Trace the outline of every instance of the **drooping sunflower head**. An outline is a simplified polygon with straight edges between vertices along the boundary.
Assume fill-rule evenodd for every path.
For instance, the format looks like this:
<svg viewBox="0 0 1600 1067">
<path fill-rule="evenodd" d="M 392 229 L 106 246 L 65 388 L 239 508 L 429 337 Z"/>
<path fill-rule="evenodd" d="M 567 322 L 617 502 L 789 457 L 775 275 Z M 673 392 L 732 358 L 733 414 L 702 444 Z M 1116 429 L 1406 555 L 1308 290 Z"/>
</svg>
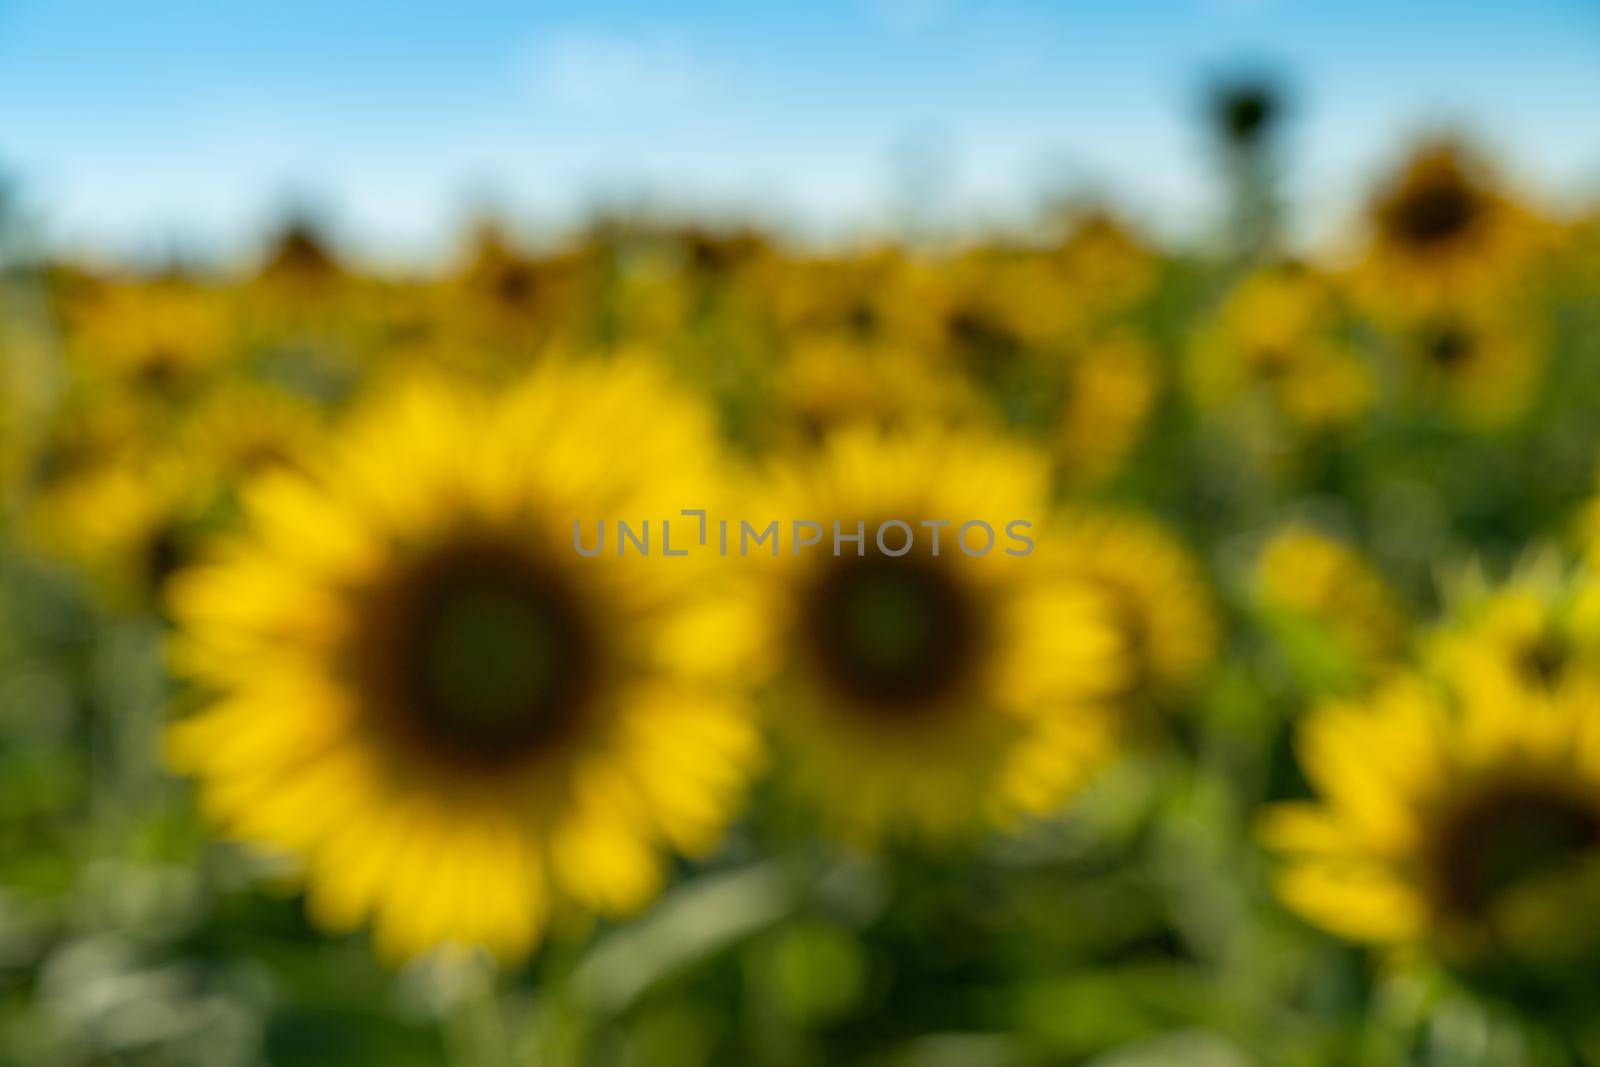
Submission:
<svg viewBox="0 0 1600 1067">
<path fill-rule="evenodd" d="M 1084 778 L 1110 744 L 1110 722 L 1102 702 L 1123 684 L 1117 636 L 1095 596 L 1051 569 L 1059 554 L 1047 519 L 1047 468 L 1041 456 L 977 433 L 921 427 L 892 434 L 858 426 L 833 435 L 820 451 L 778 465 L 752 510 L 752 525 L 778 520 L 777 554 L 752 549 L 776 685 L 774 729 L 792 757 L 785 763 L 793 782 L 836 831 L 868 841 L 895 834 L 941 838 L 1048 812 Z"/>
<path fill-rule="evenodd" d="M 1531 976 L 1572 975 L 1571 966 L 1590 967 L 1600 954 L 1600 925 L 1594 918 L 1600 899 L 1600 753 L 1594 743 L 1600 712 L 1592 691 L 1569 690 L 1557 695 L 1511 690 L 1488 693 L 1454 679 L 1442 687 L 1410 676 L 1396 679 L 1365 703 L 1331 705 L 1312 715 L 1299 730 L 1299 759 L 1318 796 L 1312 801 L 1281 804 L 1270 810 L 1262 826 L 1267 842 L 1286 857 L 1276 888 L 1286 903 L 1311 921 L 1349 939 L 1425 953 L 1473 978 L 1508 990 Z"/>
<path fill-rule="evenodd" d="M 216 699 L 171 731 L 173 765 L 199 779 L 202 806 L 232 835 L 300 858 L 314 919 L 339 930 L 372 919 L 381 949 L 403 957 L 446 943 L 480 944 L 509 957 L 532 948 L 553 908 L 614 913 L 640 906 L 658 886 L 664 849 L 703 850 L 716 840 L 755 751 L 734 687 L 740 644 L 721 632 L 721 603 L 697 560 L 576 551 L 574 523 L 654 520 L 690 505 L 716 506 L 717 476 L 707 418 L 645 364 L 551 364 L 496 403 L 430 383 L 381 399 L 340 433 L 327 462 L 309 475 L 279 473 L 247 493 L 247 527 L 173 585 L 175 665 Z"/>
<path fill-rule="evenodd" d="M 1281 86 L 1269 77 L 1257 75 L 1231 77 L 1212 87 L 1208 102 L 1212 126 L 1225 146 L 1237 151 L 1251 151 L 1271 142 L 1283 118 L 1285 102 Z"/>
</svg>

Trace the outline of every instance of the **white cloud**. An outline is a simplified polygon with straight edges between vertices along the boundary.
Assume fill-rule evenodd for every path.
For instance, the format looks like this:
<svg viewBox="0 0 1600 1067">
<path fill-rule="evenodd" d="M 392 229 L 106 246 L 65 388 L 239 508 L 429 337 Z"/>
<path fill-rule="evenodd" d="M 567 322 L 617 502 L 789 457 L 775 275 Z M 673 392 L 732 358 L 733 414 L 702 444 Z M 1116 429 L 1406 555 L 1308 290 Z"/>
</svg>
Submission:
<svg viewBox="0 0 1600 1067">
<path fill-rule="evenodd" d="M 610 113 L 681 106 L 699 99 L 715 89 L 717 81 L 709 64 L 680 36 L 664 33 L 629 35 L 585 29 L 557 30 L 534 41 L 524 54 L 521 70 L 524 84 L 536 101 L 580 113 Z"/>
</svg>

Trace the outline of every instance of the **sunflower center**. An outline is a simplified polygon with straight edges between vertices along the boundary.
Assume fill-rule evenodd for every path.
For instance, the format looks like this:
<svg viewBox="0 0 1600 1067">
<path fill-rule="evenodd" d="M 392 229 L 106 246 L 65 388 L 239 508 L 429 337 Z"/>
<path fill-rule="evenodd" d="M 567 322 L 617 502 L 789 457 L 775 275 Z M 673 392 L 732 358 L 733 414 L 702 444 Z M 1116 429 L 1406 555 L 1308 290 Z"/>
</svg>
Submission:
<svg viewBox="0 0 1600 1067">
<path fill-rule="evenodd" d="M 594 676 L 595 640 L 585 614 L 562 576 L 510 545 L 457 545 L 418 562 L 380 595 L 360 658 L 383 712 L 399 718 L 398 726 L 423 744 L 480 760 L 508 759 L 555 740 L 574 724 L 588 698 Z"/>
<path fill-rule="evenodd" d="M 1004 363 L 1016 357 L 1022 349 L 1021 338 L 1003 322 L 976 307 L 958 307 L 947 316 L 945 323 L 945 331 L 948 342 L 963 358 L 980 367 Z"/>
<path fill-rule="evenodd" d="M 531 301 L 536 291 L 536 280 L 531 269 L 520 264 L 510 263 L 502 267 L 495 275 L 492 281 L 492 291 L 501 304 L 508 308 L 519 309 Z"/>
<path fill-rule="evenodd" d="M 555 658 L 561 640 L 560 621 L 545 605 L 530 601 L 515 591 L 469 585 L 449 591 L 439 604 L 423 641 L 422 688 L 425 704 L 454 726 L 471 733 L 494 735 L 505 729 L 518 729 L 527 710 L 548 706 L 559 681 L 561 665 Z"/>
<path fill-rule="evenodd" d="M 1261 381 L 1270 383 L 1287 377 L 1294 360 L 1288 349 L 1275 345 L 1261 345 L 1255 347 L 1250 353 L 1256 378 Z"/>
<path fill-rule="evenodd" d="M 878 332 L 880 325 L 880 316 L 878 310 L 870 303 L 864 299 L 858 299 L 851 302 L 845 310 L 843 317 L 846 328 L 852 335 L 863 339 L 872 337 Z"/>
<path fill-rule="evenodd" d="M 1525 679 L 1548 686 L 1559 680 L 1570 661 L 1572 650 L 1561 634 L 1546 630 L 1522 648 L 1517 659 L 1517 666 Z"/>
<path fill-rule="evenodd" d="M 1436 366 L 1446 370 L 1455 368 L 1467 362 L 1473 354 L 1474 344 L 1470 334 L 1458 326 L 1447 324 L 1434 326 L 1424 340 L 1424 351 L 1429 361 Z"/>
<path fill-rule="evenodd" d="M 1435 181 L 1415 188 L 1402 195 L 1392 210 L 1391 223 L 1397 236 L 1414 247 L 1431 248 L 1448 243 L 1467 232 L 1476 218 L 1477 204 L 1471 188 L 1458 179 Z"/>
<path fill-rule="evenodd" d="M 189 557 L 188 547 L 183 532 L 174 520 L 161 524 L 150 532 L 143 545 L 142 564 L 146 589 L 159 592 L 170 578 L 186 563 Z"/>
<path fill-rule="evenodd" d="M 1600 844 L 1600 808 L 1581 796 L 1534 783 L 1504 785 L 1465 805 L 1448 820 L 1436 843 L 1434 874 L 1441 900 L 1447 909 L 1458 915 L 1480 916 L 1502 895 L 1533 880 L 1571 870 Z"/>
<path fill-rule="evenodd" d="M 893 712 L 934 704 L 958 690 L 977 662 L 982 626 L 976 606 L 948 569 L 932 558 L 873 556 L 835 558 L 811 594 L 802 620 L 816 664 L 830 685 L 862 706 Z"/>
<path fill-rule="evenodd" d="M 154 346 L 144 353 L 137 366 L 136 378 L 139 385 L 152 392 L 163 392 L 175 389 L 181 380 L 184 362 L 181 352 L 174 347 L 164 344 Z"/>
</svg>

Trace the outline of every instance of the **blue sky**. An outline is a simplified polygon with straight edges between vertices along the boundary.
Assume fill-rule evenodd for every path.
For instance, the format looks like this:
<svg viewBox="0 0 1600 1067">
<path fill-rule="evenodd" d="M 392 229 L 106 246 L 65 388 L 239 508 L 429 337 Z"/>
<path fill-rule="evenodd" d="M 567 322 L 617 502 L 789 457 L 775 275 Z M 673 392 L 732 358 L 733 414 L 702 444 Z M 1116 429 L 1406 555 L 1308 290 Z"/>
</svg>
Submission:
<svg viewBox="0 0 1600 1067">
<path fill-rule="evenodd" d="M 1326 228 L 1410 133 L 1445 123 L 1471 128 L 1525 182 L 1565 195 L 1600 187 L 1600 3 L 1590 0 L 1123 0 L 1114 3 L 947 0 L 813 0 L 808 4 L 714 3 L 674 9 L 648 1 L 534 4 L 280 0 L 271 4 L 102 0 L 0 0 L 0 160 L 58 240 L 113 250 L 243 247 L 287 203 L 316 204 L 348 241 L 375 252 L 417 255 L 438 247 L 472 208 L 488 204 L 555 226 L 597 203 L 647 192 L 672 204 L 752 210 L 824 232 L 872 225 L 902 197 L 909 160 L 926 160 L 942 218 L 1014 217 L 1045 188 L 1091 190 L 1174 233 L 1196 232 L 1209 207 L 1205 147 L 1197 131 L 1195 93 L 1211 70 L 1263 62 L 1290 75 L 1298 98 L 1291 190 L 1303 217 Z"/>
</svg>

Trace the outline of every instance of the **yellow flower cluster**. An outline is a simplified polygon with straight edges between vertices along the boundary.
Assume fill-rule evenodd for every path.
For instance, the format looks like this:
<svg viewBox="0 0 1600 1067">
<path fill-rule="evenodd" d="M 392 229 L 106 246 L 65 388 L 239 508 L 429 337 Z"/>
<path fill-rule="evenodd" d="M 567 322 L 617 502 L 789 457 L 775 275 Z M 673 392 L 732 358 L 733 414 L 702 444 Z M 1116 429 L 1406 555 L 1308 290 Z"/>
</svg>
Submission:
<svg viewBox="0 0 1600 1067">
<path fill-rule="evenodd" d="M 1336 700 L 1315 711 L 1299 730 L 1299 758 L 1318 799 L 1283 803 L 1267 811 L 1262 827 L 1265 842 L 1285 856 L 1277 887 L 1286 903 L 1319 925 L 1359 941 L 1390 946 L 1404 955 L 1429 954 L 1468 977 L 1506 984 L 1532 975 L 1548 982 L 1592 965 L 1600 941 L 1592 914 L 1600 862 L 1600 633 L 1595 612 L 1600 583 L 1588 570 L 1563 573 L 1546 560 L 1496 589 L 1475 581 L 1449 619 L 1427 639 L 1413 664 L 1397 664 L 1367 697 Z M 1354 596 L 1370 595 L 1370 586 L 1352 577 Z"/>
<path fill-rule="evenodd" d="M 1264 838 L 1284 856 L 1277 889 L 1291 909 L 1349 938 L 1423 948 L 1466 967 L 1498 953 L 1526 962 L 1598 947 L 1572 935 L 1600 856 L 1600 596 L 1586 571 L 1517 582 L 1458 609 L 1436 634 L 1362 551 L 1260 502 L 1299 478 L 1305 508 L 1345 495 L 1374 512 L 1411 492 L 1414 471 L 1354 486 L 1347 454 L 1377 432 L 1477 435 L 1526 419 L 1545 391 L 1547 339 L 1529 323 L 1541 268 L 1573 238 L 1523 206 L 1459 146 L 1425 146 L 1376 198 L 1365 243 L 1348 262 L 1257 262 L 1194 285 L 1187 264 L 1098 213 L 1033 240 L 803 252 L 761 233 L 614 220 L 543 251 L 485 223 L 449 269 L 429 277 L 384 276 L 341 261 L 307 226 L 291 227 L 257 271 L 226 279 L 176 269 L 128 277 L 59 266 L 49 286 L 62 333 L 53 412 L 36 434 L 5 436 L 7 489 L 28 544 L 77 568 L 117 609 L 160 615 L 188 707 L 167 733 L 166 756 L 222 833 L 285 859 L 324 929 L 371 928 L 384 956 L 407 959 L 452 944 L 523 959 L 554 924 L 634 914 L 673 876 L 676 856 L 705 856 L 738 827 L 757 781 L 847 847 L 964 842 L 1054 816 L 1150 722 L 1191 733 L 1215 662 L 1240 654 L 1233 623 L 1246 622 L 1301 667 L 1301 690 L 1338 697 L 1295 728 L 1311 798 L 1270 808 Z M 706 529 L 724 521 L 816 527 L 815 551 L 776 537 L 751 552 L 718 552 Z M 1005 537 L 1000 551 L 968 552 L 968 525 Z M 1236 543 L 1258 547 L 1231 588 L 1225 563 Z M 1216 531 L 1219 510 L 1256 525 Z M 585 551 L 582 529 L 617 532 Z"/>
</svg>

